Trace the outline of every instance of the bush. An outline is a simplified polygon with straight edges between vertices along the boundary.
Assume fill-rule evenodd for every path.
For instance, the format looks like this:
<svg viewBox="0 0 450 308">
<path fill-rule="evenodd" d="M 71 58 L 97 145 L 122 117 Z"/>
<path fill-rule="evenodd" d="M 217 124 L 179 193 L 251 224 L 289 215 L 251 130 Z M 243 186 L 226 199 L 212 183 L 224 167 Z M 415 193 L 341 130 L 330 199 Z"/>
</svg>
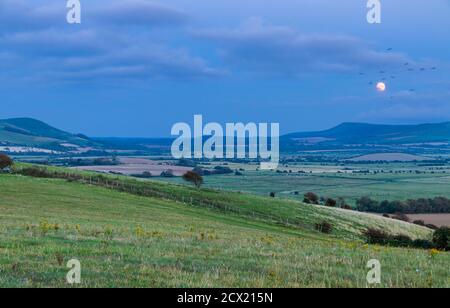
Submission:
<svg viewBox="0 0 450 308">
<path fill-rule="evenodd" d="M 160 176 L 162 177 L 169 178 L 173 178 L 174 176 L 173 171 L 171 170 L 165 170 L 167 171 L 163 171 Z"/>
<path fill-rule="evenodd" d="M 304 195 L 304 202 L 310 204 L 319 204 L 319 198 L 316 194 L 312 192 L 309 192 Z"/>
<path fill-rule="evenodd" d="M 192 183 L 198 188 L 202 187 L 201 186 L 204 182 L 203 177 L 197 173 L 192 171 L 190 171 L 183 175 L 183 179 L 188 182 Z"/>
<path fill-rule="evenodd" d="M 38 167 L 27 167 L 29 168 L 25 168 L 18 171 L 19 174 L 26 176 L 28 176 L 40 178 L 52 178 L 53 176 L 47 169 Z"/>
<path fill-rule="evenodd" d="M 400 247 L 411 247 L 413 244 L 413 240 L 409 237 L 405 235 L 393 235 L 395 236 L 390 236 L 389 240 L 388 238 L 388 242 L 391 246 Z"/>
<path fill-rule="evenodd" d="M 438 229 L 434 232 L 433 239 L 433 243 L 435 247 L 435 248 L 447 251 L 449 251 L 450 245 L 450 228 L 448 227 L 442 227 Z"/>
<path fill-rule="evenodd" d="M 409 217 L 405 214 L 401 213 L 396 213 L 396 214 L 392 216 L 392 220 L 393 219 L 406 222 L 410 222 L 410 221 Z"/>
<path fill-rule="evenodd" d="M 325 206 L 330 207 L 336 207 L 337 203 L 337 201 L 331 198 L 328 198 L 325 203 Z"/>
<path fill-rule="evenodd" d="M 425 226 L 426 225 L 424 221 L 422 220 L 416 220 L 412 222 L 414 223 L 412 224 L 415 224 L 421 226 Z"/>
<path fill-rule="evenodd" d="M 350 205 L 346 204 L 342 204 L 344 205 L 341 205 L 341 209 L 349 210 L 353 210 L 353 209 Z"/>
<path fill-rule="evenodd" d="M 426 224 L 425 226 L 430 229 L 434 230 L 438 230 L 440 228 L 432 224 Z"/>
<path fill-rule="evenodd" d="M 384 215 L 383 213 L 383 217 L 386 218 L 391 218 L 390 215 L 385 213 Z"/>
<path fill-rule="evenodd" d="M 413 241 L 409 236 L 403 235 L 391 235 L 383 231 L 371 228 L 370 228 L 363 232 L 366 237 L 366 243 L 371 244 L 386 245 L 396 247 L 409 247 L 421 249 L 431 249 L 436 247 L 431 241 L 419 239 Z"/>
<path fill-rule="evenodd" d="M 434 248 L 434 245 L 431 241 L 427 240 L 423 240 L 419 239 L 414 241 L 413 242 L 413 246 L 414 248 L 425 249 L 430 249 Z"/>
<path fill-rule="evenodd" d="M 386 245 L 388 243 L 390 235 L 387 233 L 383 231 L 372 228 L 369 228 L 363 232 L 363 234 L 366 238 L 367 243 L 372 244 Z"/>
<path fill-rule="evenodd" d="M 4 169 L 12 166 L 13 164 L 13 160 L 8 156 L 4 154 L 0 153 L 0 171 Z"/>
<path fill-rule="evenodd" d="M 318 223 L 315 225 L 315 229 L 320 232 L 326 234 L 330 234 L 332 232 L 333 228 L 333 226 L 329 223 L 325 221 L 320 222 L 322 223 Z"/>
<path fill-rule="evenodd" d="M 276 197 L 276 193 L 275 192 L 271 192 L 270 195 L 271 198 L 275 198 Z"/>
</svg>

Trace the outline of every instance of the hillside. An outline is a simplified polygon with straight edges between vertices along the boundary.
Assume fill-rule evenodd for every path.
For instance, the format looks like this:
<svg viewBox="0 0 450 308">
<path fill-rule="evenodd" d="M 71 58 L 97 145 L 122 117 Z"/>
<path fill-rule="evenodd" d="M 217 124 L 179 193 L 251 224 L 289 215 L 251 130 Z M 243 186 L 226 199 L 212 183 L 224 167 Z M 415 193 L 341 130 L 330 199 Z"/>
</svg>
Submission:
<svg viewBox="0 0 450 308">
<path fill-rule="evenodd" d="M 0 175 L 2 198 L 0 205 L 0 272 L 0 286 L 63 286 L 66 273 L 65 262 L 76 257 L 83 263 L 83 286 L 182 287 L 358 287 L 366 287 L 366 262 L 374 257 L 383 261 L 383 287 L 406 286 L 449 286 L 448 254 L 440 254 L 430 259 L 429 251 L 368 246 L 361 241 L 360 231 L 370 226 L 384 228 L 390 231 L 421 238 L 428 237 L 430 233 L 428 229 L 371 215 L 307 205 L 297 202 L 209 190 L 201 190 L 163 183 L 138 181 L 120 177 L 108 177 L 110 189 L 72 180 L 37 178 L 14 175 Z M 331 235 L 324 235 L 314 230 L 313 224 L 323 220 L 333 223 L 335 229 Z M 132 185 L 137 192 L 147 192 L 161 197 L 143 196 L 117 191 L 120 185 Z M 51 172 L 62 173 L 71 171 L 52 167 Z M 91 180 L 95 174 L 75 173 Z M 182 196 L 187 202 L 177 201 Z"/>
<path fill-rule="evenodd" d="M 450 122 L 446 123 L 413 125 L 383 125 L 359 123 L 345 123 L 328 130 L 317 132 L 305 132 L 288 134 L 281 137 L 280 142 L 281 151 L 286 152 L 317 149 L 360 147 L 376 145 L 378 150 L 383 150 L 382 146 L 390 147 L 396 145 L 414 145 L 415 149 L 423 147 L 445 149 L 450 147 Z M 81 134 L 75 135 L 58 129 L 38 120 L 27 118 L 18 118 L 16 119 L 0 120 L 0 147 L 24 146 L 63 152 L 76 152 L 81 153 L 87 151 L 103 150 L 107 149 L 133 151 L 144 153 L 169 153 L 173 138 L 90 138 Z"/>
<path fill-rule="evenodd" d="M 99 144 L 85 136 L 72 134 L 58 129 L 38 120 L 27 118 L 16 118 L 14 119 L 0 120 L 0 145 L 7 146 L 21 146 L 55 150 L 62 151 L 79 147 L 99 146 Z"/>
<path fill-rule="evenodd" d="M 450 122 L 445 123 L 412 125 L 383 125 L 359 123 L 344 123 L 328 130 L 317 132 L 294 133 L 286 135 L 282 137 L 283 144 L 287 147 L 292 147 L 306 145 L 312 146 L 316 145 L 327 146 L 362 145 L 391 145 L 419 143 L 445 143 L 447 146 L 450 141 Z M 444 145 L 440 144 L 441 148 Z"/>
</svg>

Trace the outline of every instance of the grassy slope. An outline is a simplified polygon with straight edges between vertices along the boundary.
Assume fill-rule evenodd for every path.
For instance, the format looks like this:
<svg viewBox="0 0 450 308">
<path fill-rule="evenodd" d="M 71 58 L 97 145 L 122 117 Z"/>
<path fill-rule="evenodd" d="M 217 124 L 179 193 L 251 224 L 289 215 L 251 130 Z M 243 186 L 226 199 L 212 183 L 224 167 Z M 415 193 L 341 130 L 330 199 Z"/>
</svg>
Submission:
<svg viewBox="0 0 450 308">
<path fill-rule="evenodd" d="M 430 238 L 431 230 L 420 226 L 384 218 L 380 216 L 319 206 L 313 206 L 287 199 L 276 199 L 234 192 L 224 192 L 219 190 L 209 189 L 199 190 L 188 186 L 171 184 L 159 181 L 137 180 L 133 178 L 122 176 L 102 175 L 113 181 L 115 181 L 127 187 L 131 186 L 149 191 L 151 196 L 174 201 L 180 201 L 197 207 L 213 209 L 228 214 L 234 214 L 248 219 L 291 227 L 299 231 L 309 232 L 314 231 L 316 223 L 325 220 L 333 224 L 334 228 L 333 236 L 348 239 L 362 239 L 361 232 L 369 227 L 379 228 L 393 234 L 402 234 L 407 235 L 414 239 L 419 238 Z M 90 175 L 96 177 L 98 173 L 87 172 L 57 167 L 45 167 L 50 171 L 62 174 L 73 174 L 82 175 L 88 179 Z M 27 164 L 16 164 L 15 169 L 31 166 Z"/>
<path fill-rule="evenodd" d="M 65 286 L 64 279 L 66 273 L 65 262 L 72 258 L 77 258 L 82 262 L 83 286 L 198 287 L 239 287 L 356 286 L 365 287 L 366 263 L 369 259 L 378 258 L 383 264 L 383 287 L 400 286 L 450 286 L 449 255 L 443 253 L 431 258 L 427 251 L 366 246 L 358 241 L 346 241 L 338 238 L 346 234 L 338 232 L 336 237 L 323 236 L 307 229 L 289 228 L 241 217 L 237 214 L 226 214 L 178 203 L 145 197 L 139 197 L 98 187 L 52 179 L 40 179 L 0 174 L 1 200 L 0 198 L 0 286 Z M 45 227 L 38 225 L 44 221 L 59 225 L 59 229 L 44 234 Z"/>
<path fill-rule="evenodd" d="M 0 120 L 0 140 L 13 144 L 38 147 L 46 147 L 55 143 L 60 143 L 64 142 L 76 144 L 82 146 L 87 146 L 93 143 L 93 142 L 60 130 L 50 126 L 40 121 L 28 118 L 15 118 L 17 119 Z M 7 128 L 14 129 L 13 131 L 7 129 Z"/>
</svg>

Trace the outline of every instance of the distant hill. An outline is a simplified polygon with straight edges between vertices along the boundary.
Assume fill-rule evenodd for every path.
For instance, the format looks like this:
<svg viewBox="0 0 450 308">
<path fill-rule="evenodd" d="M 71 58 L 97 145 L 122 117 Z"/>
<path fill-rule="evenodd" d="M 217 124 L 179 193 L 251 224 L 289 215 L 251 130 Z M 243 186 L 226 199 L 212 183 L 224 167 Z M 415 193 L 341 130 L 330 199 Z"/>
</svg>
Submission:
<svg viewBox="0 0 450 308">
<path fill-rule="evenodd" d="M 448 144 L 450 141 L 450 122 L 445 123 L 413 125 L 383 125 L 359 123 L 344 123 L 328 130 L 316 132 L 292 133 L 282 137 L 282 146 L 289 148 L 304 146 L 318 147 L 319 146 L 324 147 L 356 145 L 394 145 L 417 144 L 430 144 L 443 143 Z"/>
<path fill-rule="evenodd" d="M 288 134 L 281 137 L 280 147 L 282 152 L 318 149 L 333 149 L 358 147 L 359 148 L 367 146 L 380 149 L 384 146 L 387 148 L 399 145 L 409 147 L 413 146 L 418 148 L 423 147 L 450 148 L 450 122 L 445 123 L 412 125 L 383 125 L 359 123 L 344 123 L 328 130 L 316 132 L 303 132 Z M 121 150 L 145 152 L 160 151 L 169 152 L 173 139 L 169 138 L 91 138 L 81 134 L 73 134 L 51 126 L 39 120 L 28 118 L 13 118 L 15 119 L 0 120 L 0 149 L 13 146 L 30 147 L 65 152 L 77 152 L 112 150 Z"/>
<path fill-rule="evenodd" d="M 5 146 L 21 146 L 32 147 L 56 150 L 62 150 L 70 148 L 85 147 L 95 147 L 101 145 L 98 143 L 85 136 L 72 134 L 53 127 L 41 121 L 29 118 L 16 118 L 12 119 L 0 120 L 0 145 Z"/>
</svg>

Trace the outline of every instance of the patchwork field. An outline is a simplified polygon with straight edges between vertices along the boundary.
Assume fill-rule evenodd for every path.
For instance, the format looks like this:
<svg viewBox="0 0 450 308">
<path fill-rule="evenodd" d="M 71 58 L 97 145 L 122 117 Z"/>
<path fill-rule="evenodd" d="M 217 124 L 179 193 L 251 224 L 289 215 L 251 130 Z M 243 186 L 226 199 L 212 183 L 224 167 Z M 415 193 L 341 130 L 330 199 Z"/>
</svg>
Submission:
<svg viewBox="0 0 450 308">
<path fill-rule="evenodd" d="M 279 196 L 297 199 L 303 199 L 303 194 L 312 191 L 324 197 L 336 198 L 341 197 L 354 204 L 355 200 L 366 195 L 378 200 L 405 200 L 409 198 L 424 198 L 439 196 L 450 197 L 450 174 L 417 174 L 413 173 L 399 174 L 369 174 L 349 173 L 345 174 L 337 173 L 308 173 L 304 174 L 294 173 L 285 173 L 246 171 L 243 176 L 227 175 L 205 177 L 205 186 L 228 190 L 248 192 L 268 196 L 270 192 L 276 192 Z M 182 179 L 170 179 L 170 181 L 181 183 Z M 299 191 L 299 195 L 294 194 Z"/>
<path fill-rule="evenodd" d="M 195 200 L 208 200 L 229 206 L 229 210 L 207 207 L 201 202 L 185 203 L 140 196 L 85 184 L 56 179 L 42 179 L 13 175 L 0 175 L 1 196 L 0 213 L 0 287 L 65 287 L 66 262 L 75 257 L 82 263 L 82 286 L 101 287 L 352 287 L 366 287 L 367 260 L 379 259 L 383 266 L 382 287 L 450 287 L 449 253 L 431 253 L 426 250 L 391 248 L 365 245 L 361 240 L 360 231 L 369 226 L 384 228 L 393 232 L 406 234 L 416 238 L 427 238 L 431 235 L 428 229 L 371 215 L 304 205 L 295 201 L 277 200 L 248 195 L 195 189 L 154 182 L 135 182 L 162 193 L 170 192 L 170 196 L 191 196 Z M 314 231 L 314 223 L 326 219 L 336 227 L 330 236 Z M 117 178 L 125 183 L 129 179 Z"/>
<path fill-rule="evenodd" d="M 165 161 L 156 161 L 147 159 L 139 158 L 120 158 L 119 160 L 120 164 L 116 165 L 107 166 L 89 166 L 75 167 L 74 169 L 80 170 L 101 172 L 104 173 L 119 173 L 125 175 L 140 175 L 145 172 L 149 172 L 152 176 L 160 176 L 164 172 L 170 170 L 176 176 L 180 176 L 193 169 L 187 167 L 175 166 Z"/>
</svg>

